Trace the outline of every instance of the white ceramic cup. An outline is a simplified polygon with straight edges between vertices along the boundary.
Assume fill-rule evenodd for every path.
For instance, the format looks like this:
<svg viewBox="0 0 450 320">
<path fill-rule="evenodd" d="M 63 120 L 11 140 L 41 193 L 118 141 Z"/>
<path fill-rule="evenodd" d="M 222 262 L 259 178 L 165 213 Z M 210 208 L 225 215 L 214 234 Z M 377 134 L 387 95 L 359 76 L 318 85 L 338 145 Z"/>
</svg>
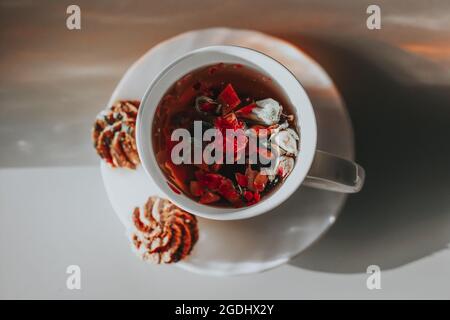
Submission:
<svg viewBox="0 0 450 320">
<path fill-rule="evenodd" d="M 180 58 L 164 69 L 149 86 L 142 100 L 137 119 L 137 129 L 136 134 L 137 146 L 142 165 L 148 175 L 171 201 L 183 209 L 191 213 L 202 217 L 219 220 L 233 220 L 253 217 L 271 210 L 279 205 L 291 196 L 302 184 L 309 186 L 333 191 L 350 193 L 360 191 L 364 181 L 364 170 L 360 166 L 353 162 L 316 149 L 317 131 L 316 122 L 313 107 L 305 91 L 299 82 L 290 71 L 279 62 L 268 56 L 252 49 L 234 46 L 210 46 L 193 51 Z M 252 68 L 267 76 L 277 83 L 295 110 L 300 138 L 300 145 L 294 168 L 290 174 L 273 193 L 265 197 L 258 203 L 248 207 L 237 208 L 229 207 L 217 207 L 198 203 L 182 193 L 173 191 L 173 186 L 160 168 L 156 160 L 152 144 L 152 129 L 154 114 L 159 103 L 167 91 L 174 83 L 185 75 L 199 68 L 221 62 L 239 64 Z"/>
</svg>

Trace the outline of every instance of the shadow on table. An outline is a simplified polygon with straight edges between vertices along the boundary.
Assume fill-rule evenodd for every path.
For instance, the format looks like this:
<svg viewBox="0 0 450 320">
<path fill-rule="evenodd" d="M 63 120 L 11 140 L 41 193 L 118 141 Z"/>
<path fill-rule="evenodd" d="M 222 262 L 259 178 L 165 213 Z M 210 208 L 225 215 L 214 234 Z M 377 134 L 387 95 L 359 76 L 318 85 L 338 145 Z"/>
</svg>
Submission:
<svg viewBox="0 0 450 320">
<path fill-rule="evenodd" d="M 357 49 L 350 49 L 354 43 L 331 44 L 317 38 L 289 36 L 282 37 L 297 44 L 320 63 L 334 80 L 345 101 L 354 125 L 355 137 L 356 160 L 365 167 L 367 175 L 365 188 L 359 194 L 350 196 L 337 222 L 323 237 L 307 250 L 291 261 L 291 265 L 318 271 L 341 273 L 354 273 L 365 272 L 367 267 L 372 264 L 379 265 L 381 269 L 395 268 L 430 255 L 447 247 L 450 242 L 450 141 L 450 85 L 426 85 L 419 81 L 410 81 L 403 69 L 395 67 L 395 63 L 380 64 L 375 61 L 384 56 L 391 62 L 399 61 L 402 66 L 419 66 L 429 72 L 430 80 L 441 71 L 438 66 L 407 52 L 379 43 L 371 43 L 375 53 L 381 54 L 375 59 Z"/>
</svg>

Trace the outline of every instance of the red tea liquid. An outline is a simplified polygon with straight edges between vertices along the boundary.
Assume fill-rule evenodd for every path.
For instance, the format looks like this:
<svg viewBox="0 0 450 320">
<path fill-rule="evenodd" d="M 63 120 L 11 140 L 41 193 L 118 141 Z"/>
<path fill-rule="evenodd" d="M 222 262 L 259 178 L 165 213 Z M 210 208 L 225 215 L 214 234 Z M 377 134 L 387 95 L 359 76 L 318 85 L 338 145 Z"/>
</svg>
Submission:
<svg viewBox="0 0 450 320">
<path fill-rule="evenodd" d="M 269 98 L 276 100 L 283 107 L 280 123 L 288 121 L 289 127 L 297 131 L 296 120 L 294 109 L 276 82 L 254 69 L 242 65 L 221 63 L 200 68 L 191 72 L 180 79 L 169 88 L 158 105 L 153 122 L 152 133 L 152 142 L 158 164 L 169 180 L 187 196 L 199 202 L 215 206 L 228 206 L 233 207 L 248 206 L 260 201 L 278 187 L 286 177 L 278 177 L 271 181 L 262 181 L 265 178 L 257 177 L 264 183 L 256 188 L 245 183 L 241 175 L 251 179 L 260 168 L 259 164 L 224 164 L 213 166 L 189 164 L 174 165 L 171 161 L 171 150 L 177 142 L 170 141 L 171 134 L 175 129 L 183 128 L 193 132 L 193 121 L 202 121 L 203 129 L 213 128 L 217 122 L 217 118 L 225 117 L 230 118 L 230 113 L 233 113 L 233 121 L 237 121 L 240 125 L 246 128 L 254 127 L 255 123 L 250 120 L 242 119 L 235 120 L 234 113 L 239 114 L 237 110 L 261 100 Z M 224 104 L 220 97 L 230 84 L 239 99 L 239 104 L 225 114 Z M 213 106 L 218 108 L 213 110 L 207 106 L 206 112 L 200 111 L 195 106 L 197 97 L 206 97 L 216 102 Z M 220 180 L 212 186 L 203 181 L 210 178 Z"/>
</svg>

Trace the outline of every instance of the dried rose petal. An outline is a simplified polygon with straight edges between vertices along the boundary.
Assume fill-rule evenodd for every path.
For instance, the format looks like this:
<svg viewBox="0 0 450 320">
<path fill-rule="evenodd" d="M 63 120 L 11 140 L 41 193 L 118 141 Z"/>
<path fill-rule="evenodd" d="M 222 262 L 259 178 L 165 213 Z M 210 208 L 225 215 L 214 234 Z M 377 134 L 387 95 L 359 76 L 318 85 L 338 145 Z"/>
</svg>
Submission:
<svg viewBox="0 0 450 320">
<path fill-rule="evenodd" d="M 258 173 L 255 178 L 253 184 L 255 190 L 259 192 L 262 192 L 265 188 L 268 180 L 268 176 L 260 173 Z"/>
<path fill-rule="evenodd" d="M 217 117 L 215 120 L 214 124 L 216 128 L 220 130 L 221 130 L 224 134 L 226 129 L 232 129 L 236 130 L 238 129 L 242 129 L 245 127 L 244 123 L 238 120 L 235 114 L 236 113 L 230 113 L 226 115 L 221 117 Z"/>
<path fill-rule="evenodd" d="M 248 183 L 248 180 L 246 176 L 238 172 L 236 174 L 235 172 L 235 177 L 238 184 L 242 187 L 247 187 Z"/>
<path fill-rule="evenodd" d="M 258 171 L 251 169 L 251 166 L 248 166 L 246 170 L 245 174 L 248 180 L 248 187 L 251 191 L 255 191 L 253 183 L 255 178 L 258 173 Z"/>
<path fill-rule="evenodd" d="M 199 201 L 199 203 L 203 204 L 207 204 L 211 203 L 216 202 L 219 200 L 220 200 L 220 196 L 212 192 L 208 191 L 206 191 L 201 197 Z"/>
<path fill-rule="evenodd" d="M 170 159 L 165 162 L 165 167 L 172 179 L 175 185 L 185 192 L 189 191 L 188 190 L 186 183 L 190 180 L 189 177 L 189 172 L 188 168 L 184 165 L 175 165 Z"/>
<path fill-rule="evenodd" d="M 237 116 L 246 115 L 250 114 L 251 113 L 253 109 L 257 107 L 256 103 L 252 103 L 248 105 L 241 108 L 235 112 Z"/>
<path fill-rule="evenodd" d="M 203 178 L 200 182 L 201 184 L 205 186 L 209 189 L 213 190 L 217 190 L 219 187 L 224 178 L 222 175 L 214 173 L 206 173 L 203 177 Z"/>
<path fill-rule="evenodd" d="M 252 200 L 254 196 L 252 192 L 250 191 L 245 191 L 244 193 L 244 197 L 247 201 L 251 201 Z"/>
<path fill-rule="evenodd" d="M 221 147 L 225 154 L 233 154 L 235 162 L 241 154 L 241 150 L 244 150 L 246 147 L 248 142 L 248 138 L 245 134 L 244 127 L 245 129 L 245 124 L 237 119 L 236 115 L 232 112 L 222 117 L 217 117 L 214 122 L 214 126 L 219 130 L 220 130 L 223 136 L 222 146 Z M 234 136 L 229 137 L 229 131 L 227 135 L 227 130 L 234 130 Z M 229 145 L 233 145 L 232 150 L 230 150 L 226 147 Z M 216 142 L 219 144 L 222 142 L 220 140 Z"/>
<path fill-rule="evenodd" d="M 230 179 L 224 178 L 221 183 L 218 189 L 219 192 L 222 196 L 227 197 L 231 196 L 236 190 L 234 188 L 233 184 Z"/>
<path fill-rule="evenodd" d="M 230 84 L 229 83 L 219 95 L 218 97 L 218 101 L 222 104 L 222 110 L 223 114 L 226 114 L 230 112 L 236 107 L 240 104 L 240 100 L 232 85 Z"/>
</svg>

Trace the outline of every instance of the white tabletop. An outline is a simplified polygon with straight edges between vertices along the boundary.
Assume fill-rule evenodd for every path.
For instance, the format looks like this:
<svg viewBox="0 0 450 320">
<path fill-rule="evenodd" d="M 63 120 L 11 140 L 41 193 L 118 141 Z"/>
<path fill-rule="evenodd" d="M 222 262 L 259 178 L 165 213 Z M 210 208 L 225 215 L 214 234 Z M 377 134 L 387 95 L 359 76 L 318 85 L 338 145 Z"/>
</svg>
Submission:
<svg viewBox="0 0 450 320">
<path fill-rule="evenodd" d="M 131 251 L 123 227 L 113 212 L 105 193 L 97 165 L 85 167 L 6 169 L 0 171 L 0 298 L 39 299 L 45 298 L 68 299 L 110 298 L 163 299 L 304 299 L 335 298 L 339 299 L 356 298 L 386 299 L 395 298 L 450 298 L 449 281 L 450 251 L 446 249 L 419 260 L 391 270 L 381 271 L 381 290 L 367 290 L 365 270 L 349 274 L 316 271 L 290 264 L 259 274 L 224 278 L 203 276 L 187 272 L 172 266 L 153 266 L 140 261 Z M 70 265 L 78 265 L 81 269 L 81 290 L 69 290 L 66 286 L 66 268 Z"/>
</svg>

